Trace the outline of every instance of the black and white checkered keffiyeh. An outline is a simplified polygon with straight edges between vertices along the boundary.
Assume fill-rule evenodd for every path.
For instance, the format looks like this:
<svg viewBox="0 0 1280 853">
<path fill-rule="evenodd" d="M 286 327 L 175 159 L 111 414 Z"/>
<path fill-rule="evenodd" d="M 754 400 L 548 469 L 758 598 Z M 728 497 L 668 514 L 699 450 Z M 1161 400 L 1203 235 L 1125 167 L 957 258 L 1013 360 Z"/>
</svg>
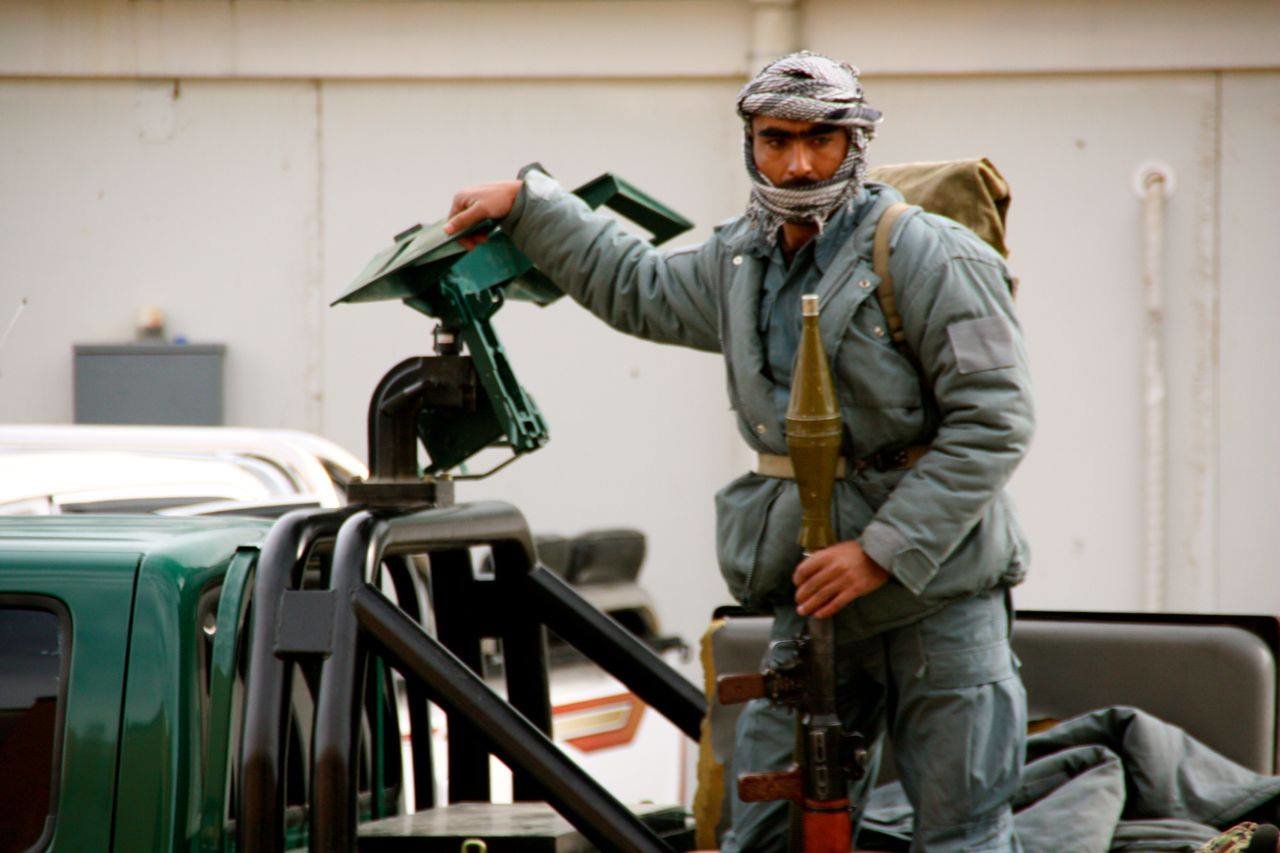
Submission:
<svg viewBox="0 0 1280 853">
<path fill-rule="evenodd" d="M 746 217 L 761 228 L 767 240 L 775 241 L 779 225 L 786 221 L 813 221 L 821 230 L 828 216 L 858 191 L 866 176 L 866 145 L 873 136 L 882 113 L 866 104 L 856 67 L 804 50 L 771 62 L 739 92 L 737 110 L 745 122 L 744 147 L 746 167 L 753 186 Z M 751 118 L 756 115 L 842 126 L 848 130 L 850 142 L 845 159 L 832 177 L 804 188 L 784 188 L 773 185 L 756 167 L 751 136 Z"/>
</svg>

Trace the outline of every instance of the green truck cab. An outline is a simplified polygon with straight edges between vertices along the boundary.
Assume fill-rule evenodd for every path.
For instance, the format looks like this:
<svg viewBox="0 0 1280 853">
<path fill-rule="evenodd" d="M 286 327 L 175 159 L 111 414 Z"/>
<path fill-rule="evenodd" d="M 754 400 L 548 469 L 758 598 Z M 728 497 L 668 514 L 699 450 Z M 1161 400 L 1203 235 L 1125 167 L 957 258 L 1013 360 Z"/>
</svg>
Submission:
<svg viewBox="0 0 1280 853">
<path fill-rule="evenodd" d="M 34 518 L 0 518 L 0 786 L 0 850 L 215 850 L 230 847 L 233 827 L 234 771 L 240 715 L 235 699 L 243 695 L 243 638 L 255 562 L 271 523 L 249 519 L 112 516 L 53 516 Z M 374 777 L 398 779 L 398 748 L 387 748 L 377 756 Z M 305 844 L 304 820 L 287 820 L 291 844 Z M 306 802 L 300 791 L 289 802 Z"/>
</svg>

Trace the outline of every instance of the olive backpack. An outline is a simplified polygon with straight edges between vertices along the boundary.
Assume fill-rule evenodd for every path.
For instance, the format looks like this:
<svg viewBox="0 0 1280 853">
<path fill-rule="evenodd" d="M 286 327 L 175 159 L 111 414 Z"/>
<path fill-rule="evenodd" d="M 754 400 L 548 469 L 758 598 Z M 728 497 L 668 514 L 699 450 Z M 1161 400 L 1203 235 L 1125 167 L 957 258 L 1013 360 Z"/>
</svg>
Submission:
<svg viewBox="0 0 1280 853">
<path fill-rule="evenodd" d="M 1010 200 L 1008 183 L 992 163 L 985 158 L 884 166 L 869 170 L 868 180 L 893 186 L 901 192 L 906 202 L 893 203 L 882 215 L 877 225 L 873 243 L 873 269 L 881 282 L 876 293 L 893 344 L 916 368 L 924 383 L 924 376 L 917 358 L 906 343 L 901 316 L 898 312 L 889 262 L 891 252 L 890 239 L 895 222 L 914 205 L 930 212 L 948 217 L 969 228 L 1003 256 L 1009 255 L 1005 240 L 1005 223 Z M 1011 279 L 1011 291 L 1016 294 L 1017 279 Z"/>
</svg>

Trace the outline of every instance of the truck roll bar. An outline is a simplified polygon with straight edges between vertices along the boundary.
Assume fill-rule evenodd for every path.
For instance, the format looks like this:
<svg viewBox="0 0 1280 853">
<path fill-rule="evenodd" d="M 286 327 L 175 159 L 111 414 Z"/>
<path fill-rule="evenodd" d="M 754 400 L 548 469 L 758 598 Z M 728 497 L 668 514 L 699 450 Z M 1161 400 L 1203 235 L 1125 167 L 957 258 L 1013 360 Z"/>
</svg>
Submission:
<svg viewBox="0 0 1280 853">
<path fill-rule="evenodd" d="M 362 657 L 370 641 L 410 681 L 417 679 L 449 714 L 451 723 L 466 718 L 479 728 L 495 753 L 530 787 L 534 786 L 587 837 L 604 849 L 659 851 L 667 849 L 652 831 L 564 754 L 550 741 L 550 711 L 545 682 L 545 648 L 538 625 L 538 642 L 522 653 L 530 658 L 542 658 L 540 691 L 516 661 L 507 665 L 522 695 L 513 695 L 509 704 L 495 695 L 473 671 L 368 583 L 385 556 L 488 544 L 494 549 L 495 582 L 500 586 L 530 574 L 535 564 L 532 541 L 522 515 L 513 507 L 495 501 L 397 514 L 369 509 L 355 513 L 341 526 L 335 546 L 330 591 L 336 599 L 332 617 L 330 654 L 323 662 L 317 699 L 314 742 L 315 778 L 312 795 L 311 842 L 312 850 L 353 850 L 356 842 L 356 765 L 351 759 L 356 746 Z M 523 622 L 503 631 L 506 640 L 513 630 L 527 640 L 532 613 Z"/>
</svg>

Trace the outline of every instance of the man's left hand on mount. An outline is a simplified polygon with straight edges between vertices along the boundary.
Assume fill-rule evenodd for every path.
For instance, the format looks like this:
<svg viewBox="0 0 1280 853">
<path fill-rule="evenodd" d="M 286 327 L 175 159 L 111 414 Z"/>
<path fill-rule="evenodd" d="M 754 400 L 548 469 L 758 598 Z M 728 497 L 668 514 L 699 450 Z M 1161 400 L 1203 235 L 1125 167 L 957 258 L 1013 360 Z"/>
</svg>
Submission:
<svg viewBox="0 0 1280 853">
<path fill-rule="evenodd" d="M 801 616 L 830 617 L 855 599 L 867 595 L 885 584 L 891 575 L 867 556 L 858 541 L 845 541 L 825 548 L 805 558 L 798 566 L 793 575 L 796 592 L 797 611 Z"/>
</svg>

